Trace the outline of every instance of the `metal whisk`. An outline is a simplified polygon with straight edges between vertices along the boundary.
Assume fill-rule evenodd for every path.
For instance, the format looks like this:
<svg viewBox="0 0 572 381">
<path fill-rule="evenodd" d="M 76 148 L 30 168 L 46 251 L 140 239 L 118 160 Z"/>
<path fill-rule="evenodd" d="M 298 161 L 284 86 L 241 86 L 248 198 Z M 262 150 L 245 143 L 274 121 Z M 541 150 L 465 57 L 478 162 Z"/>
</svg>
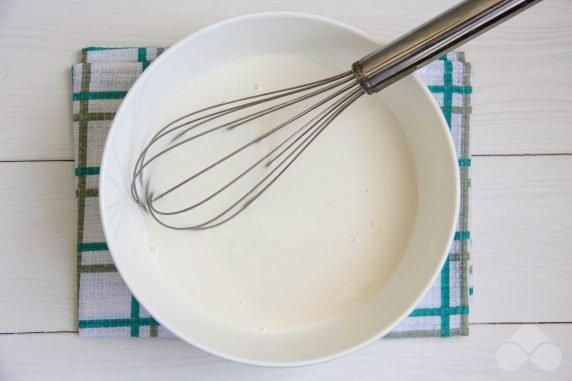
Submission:
<svg viewBox="0 0 572 381">
<path fill-rule="evenodd" d="M 355 62 L 350 70 L 338 75 L 297 86 L 247 97 L 204 108 L 182 116 L 158 130 L 143 149 L 135 164 L 132 177 L 131 190 L 133 199 L 160 224 L 166 227 L 179 230 L 202 230 L 218 226 L 230 220 L 242 212 L 264 193 L 300 156 L 330 124 L 338 116 L 362 95 L 375 93 L 465 42 L 540 1 L 536 0 L 466 0 L 386 46 Z M 152 189 L 149 179 L 153 174 L 151 167 L 168 154 L 186 145 L 215 133 L 231 129 L 241 128 L 279 112 L 283 113 L 289 110 L 295 110 L 280 123 L 271 126 L 261 134 L 236 147 L 192 174 L 161 190 Z M 235 160 L 257 144 L 274 136 L 280 139 L 266 153 L 247 164 L 197 201 L 170 209 L 159 205 L 160 201 L 184 191 L 189 184 L 224 165 L 232 165 Z M 232 196 L 231 201 L 196 223 L 174 223 L 170 218 L 188 214 L 206 206 L 229 191 Z M 233 188 L 248 176 L 257 171 L 262 172 L 245 190 L 234 197 Z"/>
</svg>

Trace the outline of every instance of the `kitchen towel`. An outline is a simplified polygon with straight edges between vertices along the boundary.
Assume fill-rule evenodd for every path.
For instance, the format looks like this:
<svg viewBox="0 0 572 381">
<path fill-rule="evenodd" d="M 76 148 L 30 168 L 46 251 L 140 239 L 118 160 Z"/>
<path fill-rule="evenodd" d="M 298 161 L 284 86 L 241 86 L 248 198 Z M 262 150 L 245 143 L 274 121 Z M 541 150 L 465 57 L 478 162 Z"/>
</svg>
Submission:
<svg viewBox="0 0 572 381">
<path fill-rule="evenodd" d="M 116 270 L 106 244 L 102 229 L 98 204 L 98 185 L 101 157 L 107 133 L 117 109 L 132 84 L 154 59 L 163 52 L 164 48 L 110 48 L 90 47 L 82 50 L 80 63 L 72 66 L 74 151 L 78 218 L 77 247 L 78 256 L 79 332 L 81 336 L 111 337 L 165 337 L 173 335 L 158 323 L 132 295 Z M 414 311 L 394 328 L 386 337 L 392 338 L 405 337 L 468 335 L 469 296 L 472 292 L 469 257 L 470 245 L 469 216 L 470 158 L 469 143 L 471 104 L 470 66 L 461 52 L 452 52 L 416 72 L 440 105 L 451 132 L 456 149 L 461 178 L 461 194 L 460 215 L 453 243 L 448 258 L 435 282 Z"/>
</svg>

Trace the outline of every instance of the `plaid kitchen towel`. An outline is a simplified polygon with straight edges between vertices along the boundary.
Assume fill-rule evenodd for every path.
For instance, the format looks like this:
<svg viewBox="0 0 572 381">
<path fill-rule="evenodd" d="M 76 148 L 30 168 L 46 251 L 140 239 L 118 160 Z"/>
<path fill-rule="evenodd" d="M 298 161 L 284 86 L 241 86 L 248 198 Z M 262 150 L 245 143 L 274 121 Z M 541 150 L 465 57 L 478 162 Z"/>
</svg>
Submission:
<svg viewBox="0 0 572 381">
<path fill-rule="evenodd" d="M 130 293 L 115 268 L 103 235 L 98 205 L 98 184 L 99 166 L 106 135 L 118 106 L 135 80 L 148 65 L 162 52 L 164 48 L 105 48 L 92 47 L 83 49 L 81 63 L 72 66 L 73 100 L 73 121 L 76 187 L 78 214 L 78 233 L 77 237 L 79 304 L 79 333 L 83 336 L 104 336 L 159 337 L 172 336 L 170 332 L 159 325 Z M 461 177 L 461 201 L 460 216 L 451 251 L 439 276 L 434 284 L 414 311 L 389 333 L 386 337 L 403 337 L 468 335 L 469 295 L 473 293 L 470 283 L 469 246 L 470 241 L 469 220 L 469 171 L 471 163 L 469 144 L 470 95 L 472 91 L 470 83 L 470 65 L 466 62 L 462 53 L 453 52 L 417 72 L 441 106 L 455 143 Z"/>
</svg>

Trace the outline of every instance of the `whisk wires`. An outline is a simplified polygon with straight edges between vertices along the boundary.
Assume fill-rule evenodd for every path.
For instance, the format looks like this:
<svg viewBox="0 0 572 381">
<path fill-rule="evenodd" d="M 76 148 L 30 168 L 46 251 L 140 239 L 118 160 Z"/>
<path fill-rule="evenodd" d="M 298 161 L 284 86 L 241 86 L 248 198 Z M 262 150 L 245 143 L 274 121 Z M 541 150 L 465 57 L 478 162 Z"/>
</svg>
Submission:
<svg viewBox="0 0 572 381">
<path fill-rule="evenodd" d="M 135 162 L 131 184 L 131 193 L 134 200 L 160 224 L 168 228 L 179 230 L 202 230 L 216 227 L 236 217 L 269 189 L 331 123 L 342 112 L 365 93 L 350 70 L 341 74 L 313 82 L 280 90 L 263 93 L 207 107 L 180 117 L 159 129 L 151 138 Z M 315 102 L 278 124 L 201 169 L 166 189 L 158 191 L 151 189 L 149 178 L 152 174 L 151 164 L 170 152 L 200 138 L 224 129 L 242 128 L 257 119 L 313 99 L 317 98 Z M 292 129 L 267 153 L 250 164 L 199 201 L 171 210 L 159 207 L 157 202 L 163 199 L 219 166 L 229 162 L 236 156 L 287 127 Z M 256 168 L 265 168 L 265 174 L 253 186 L 236 196 L 236 200 L 200 222 L 186 225 L 181 225 L 169 221 L 169 217 L 190 213 L 197 208 L 211 202 L 225 191 L 232 191 L 232 187 Z M 201 125 L 207 129 L 195 133 Z M 236 118 L 227 119 L 240 112 Z"/>
</svg>

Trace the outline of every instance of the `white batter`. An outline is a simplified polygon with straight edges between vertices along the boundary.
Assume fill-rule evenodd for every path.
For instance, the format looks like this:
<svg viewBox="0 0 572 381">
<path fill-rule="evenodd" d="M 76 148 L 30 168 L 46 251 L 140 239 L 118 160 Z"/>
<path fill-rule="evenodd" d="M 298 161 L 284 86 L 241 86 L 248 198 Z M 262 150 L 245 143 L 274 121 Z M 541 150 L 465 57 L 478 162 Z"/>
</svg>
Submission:
<svg viewBox="0 0 572 381">
<path fill-rule="evenodd" d="M 199 232 L 167 230 L 145 215 L 145 221 L 150 249 L 157 258 L 161 270 L 182 298 L 214 319 L 263 334 L 279 333 L 309 328 L 339 317 L 367 299 L 382 287 L 398 263 L 406 247 L 415 216 L 417 194 L 414 168 L 406 138 L 391 113 L 377 96 L 365 95 L 335 120 L 279 181 L 247 210 L 231 222 L 214 229 Z M 252 94 L 290 86 L 336 74 L 338 70 L 294 56 L 267 55 L 235 61 L 214 69 L 190 87 L 164 115 L 165 122 L 199 107 Z M 213 140 L 209 139 L 167 157 L 153 177 L 153 185 L 160 188 L 194 167 L 206 164 L 210 153 L 227 149 L 241 137 L 255 137 L 269 123 L 276 124 L 286 116 L 278 114 L 243 131 L 229 131 Z M 221 171 L 195 188 L 200 195 L 213 189 L 216 179 L 237 171 L 230 168 Z M 189 204 L 184 193 L 160 204 L 165 207 Z M 263 154 L 277 141 L 270 141 L 253 149 L 253 156 Z M 191 221 L 195 216 L 182 217 L 179 222 Z"/>
</svg>

